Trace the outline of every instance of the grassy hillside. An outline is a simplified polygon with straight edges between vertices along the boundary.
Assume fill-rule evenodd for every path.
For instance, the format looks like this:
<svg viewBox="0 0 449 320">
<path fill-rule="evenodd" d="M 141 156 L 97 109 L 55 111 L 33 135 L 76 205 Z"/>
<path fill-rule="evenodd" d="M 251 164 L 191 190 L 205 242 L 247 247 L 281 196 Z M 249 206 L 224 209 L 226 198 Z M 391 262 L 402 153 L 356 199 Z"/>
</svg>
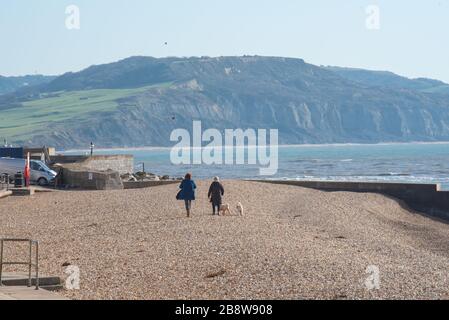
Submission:
<svg viewBox="0 0 449 320">
<path fill-rule="evenodd" d="M 0 95 L 4 94 L 11 93 L 21 88 L 24 88 L 32 86 L 36 86 L 46 84 L 50 82 L 56 78 L 56 76 L 32 75 L 23 76 L 9 77 L 5 77 L 0 75 Z"/>
<path fill-rule="evenodd" d="M 49 124 L 69 120 L 83 121 L 97 113 L 111 111 L 115 109 L 119 106 L 118 100 L 124 98 L 130 97 L 143 92 L 151 88 L 169 86 L 169 83 L 132 89 L 101 89 L 80 91 L 64 92 L 58 92 L 52 93 L 41 99 L 24 102 L 21 107 L 9 109 L 2 111 L 0 119 L 0 137 L 7 137 L 12 140 L 25 140 L 35 134 L 48 128 Z"/>
<path fill-rule="evenodd" d="M 428 79 L 408 79 L 389 72 L 377 72 L 355 69 L 317 67 L 298 59 L 275 57 L 244 56 L 240 57 L 165 58 L 133 57 L 114 63 L 90 67 L 78 73 L 67 73 L 46 84 L 23 88 L 13 93 L 0 96 L 0 139 L 4 137 L 16 144 L 32 146 L 52 145 L 60 149 L 79 148 L 94 140 L 98 147 L 171 146 L 170 135 L 174 128 L 191 128 L 192 120 L 201 120 L 204 126 L 221 130 L 228 128 L 275 128 L 279 130 L 279 142 L 286 144 L 311 143 L 362 143 L 420 141 L 449 141 L 449 101 L 444 93 L 448 86 L 444 82 Z"/>
</svg>

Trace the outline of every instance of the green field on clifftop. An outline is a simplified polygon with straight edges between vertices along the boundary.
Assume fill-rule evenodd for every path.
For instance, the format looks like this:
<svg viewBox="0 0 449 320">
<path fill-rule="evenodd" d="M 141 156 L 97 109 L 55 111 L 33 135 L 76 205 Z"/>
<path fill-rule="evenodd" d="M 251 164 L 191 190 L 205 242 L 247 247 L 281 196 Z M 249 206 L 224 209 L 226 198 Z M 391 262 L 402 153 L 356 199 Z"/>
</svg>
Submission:
<svg viewBox="0 0 449 320">
<path fill-rule="evenodd" d="M 116 109 L 119 105 L 117 100 L 138 94 L 155 87 L 164 87 L 170 85 L 169 83 L 139 88 L 127 89 L 102 89 L 51 93 L 50 96 L 35 100 L 24 102 L 22 106 L 2 111 L 0 117 L 0 137 L 4 137 L 9 139 L 14 138 L 14 140 L 26 138 L 31 135 L 43 129 L 47 128 L 50 123 L 74 119 L 81 121 L 89 117 L 94 113 L 109 111 Z"/>
</svg>

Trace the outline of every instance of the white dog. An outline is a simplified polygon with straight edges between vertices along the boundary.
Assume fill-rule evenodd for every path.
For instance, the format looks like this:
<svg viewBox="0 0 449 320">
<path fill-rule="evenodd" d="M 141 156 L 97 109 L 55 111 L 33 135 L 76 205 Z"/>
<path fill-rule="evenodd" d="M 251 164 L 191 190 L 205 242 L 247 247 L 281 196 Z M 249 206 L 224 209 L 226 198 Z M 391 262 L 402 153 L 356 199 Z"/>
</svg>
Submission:
<svg viewBox="0 0 449 320">
<path fill-rule="evenodd" d="M 230 208 L 230 205 L 228 204 L 222 204 L 220 207 L 219 214 L 224 216 L 225 215 L 227 214 L 232 215 Z"/>
<path fill-rule="evenodd" d="M 238 212 L 239 212 L 240 217 L 241 216 L 244 216 L 244 212 L 243 205 L 239 202 L 238 202 L 236 207 Z"/>
</svg>

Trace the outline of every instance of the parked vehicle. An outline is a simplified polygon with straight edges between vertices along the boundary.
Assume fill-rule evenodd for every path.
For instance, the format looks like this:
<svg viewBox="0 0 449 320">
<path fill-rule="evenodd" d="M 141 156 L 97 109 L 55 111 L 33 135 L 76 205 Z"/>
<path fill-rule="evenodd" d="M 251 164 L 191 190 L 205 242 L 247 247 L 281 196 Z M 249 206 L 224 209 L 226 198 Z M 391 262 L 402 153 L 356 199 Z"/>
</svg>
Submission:
<svg viewBox="0 0 449 320">
<path fill-rule="evenodd" d="M 30 160 L 30 182 L 37 185 L 44 186 L 53 183 L 57 173 L 46 166 L 46 164 L 41 161 L 35 160 Z M 25 159 L 5 158 L 0 158 L 0 174 L 8 174 L 12 177 L 19 172 L 24 172 L 26 161 Z"/>
</svg>

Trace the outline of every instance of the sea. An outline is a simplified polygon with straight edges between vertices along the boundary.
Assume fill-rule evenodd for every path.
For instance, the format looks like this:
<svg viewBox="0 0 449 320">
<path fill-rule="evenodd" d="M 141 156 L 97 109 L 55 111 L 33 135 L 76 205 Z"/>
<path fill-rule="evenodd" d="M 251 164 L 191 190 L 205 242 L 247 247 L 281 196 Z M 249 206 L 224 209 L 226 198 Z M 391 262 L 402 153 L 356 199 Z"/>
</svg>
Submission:
<svg viewBox="0 0 449 320">
<path fill-rule="evenodd" d="M 278 147 L 278 169 L 276 174 L 272 176 L 260 176 L 259 165 L 174 165 L 170 160 L 171 148 L 147 147 L 149 148 L 102 149 L 94 150 L 95 154 L 132 154 L 135 159 L 135 171 L 141 171 L 145 165 L 145 171 L 172 177 L 181 177 L 189 171 L 197 179 L 210 179 L 215 176 L 225 179 L 270 179 L 293 180 L 349 181 L 439 183 L 444 190 L 449 190 L 449 141 L 440 143 L 392 143 L 370 144 L 333 144 L 311 145 L 286 145 Z M 74 150 L 63 152 L 65 154 L 88 154 L 89 150 Z"/>
</svg>

